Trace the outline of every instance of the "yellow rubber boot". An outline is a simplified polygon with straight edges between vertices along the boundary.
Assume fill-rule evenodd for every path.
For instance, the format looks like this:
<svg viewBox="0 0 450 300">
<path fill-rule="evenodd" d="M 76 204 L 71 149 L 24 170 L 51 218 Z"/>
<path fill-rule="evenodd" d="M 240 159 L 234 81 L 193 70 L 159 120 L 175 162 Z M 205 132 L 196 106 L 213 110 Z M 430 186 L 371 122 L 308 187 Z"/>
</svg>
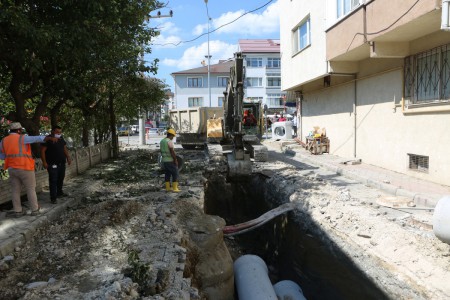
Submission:
<svg viewBox="0 0 450 300">
<path fill-rule="evenodd" d="M 178 189 L 178 182 L 173 182 L 173 187 L 172 191 L 177 193 L 181 191 Z"/>
<path fill-rule="evenodd" d="M 165 188 L 166 192 L 170 192 L 171 190 L 170 182 L 165 182 Z"/>
</svg>

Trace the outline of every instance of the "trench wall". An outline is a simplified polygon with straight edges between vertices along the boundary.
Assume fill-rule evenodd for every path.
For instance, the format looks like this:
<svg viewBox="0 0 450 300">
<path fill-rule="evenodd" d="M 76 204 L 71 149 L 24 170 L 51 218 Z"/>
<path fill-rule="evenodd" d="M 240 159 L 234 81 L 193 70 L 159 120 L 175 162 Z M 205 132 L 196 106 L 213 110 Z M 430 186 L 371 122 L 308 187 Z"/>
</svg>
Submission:
<svg viewBox="0 0 450 300">
<path fill-rule="evenodd" d="M 72 159 L 72 163 L 70 166 L 66 164 L 66 180 L 77 176 L 83 173 L 90 168 L 112 157 L 112 147 L 110 143 L 105 143 L 83 148 L 76 148 L 69 151 Z M 42 192 L 43 189 L 48 186 L 48 177 L 47 170 L 44 170 L 41 159 L 35 159 L 35 165 L 36 187 L 36 192 Z M 2 204 L 11 201 L 11 188 L 8 180 L 0 180 L 0 204 Z M 25 191 L 22 189 L 22 195 L 25 195 Z"/>
<path fill-rule="evenodd" d="M 293 280 L 300 285 L 307 299 L 389 299 L 385 292 L 354 263 L 350 257 L 333 240 L 328 233 L 322 230 L 320 224 L 316 223 L 308 213 L 308 204 L 306 199 L 302 204 L 303 208 L 278 217 L 257 229 L 235 237 L 245 253 L 258 255 L 268 264 L 272 284 L 282 280 Z M 258 217 L 264 213 L 289 201 L 290 196 L 278 181 L 260 175 L 252 177 L 248 182 L 227 183 L 223 177 L 217 176 L 208 179 L 208 187 L 205 191 L 205 213 L 218 215 L 225 219 L 227 224 L 238 224 Z"/>
</svg>

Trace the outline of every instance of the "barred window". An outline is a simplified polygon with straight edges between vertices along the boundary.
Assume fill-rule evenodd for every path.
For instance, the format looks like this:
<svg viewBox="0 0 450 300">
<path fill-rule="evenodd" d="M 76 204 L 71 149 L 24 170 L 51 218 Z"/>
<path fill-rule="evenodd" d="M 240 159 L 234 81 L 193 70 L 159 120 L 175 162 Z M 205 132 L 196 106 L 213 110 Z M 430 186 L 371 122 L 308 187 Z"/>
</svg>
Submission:
<svg viewBox="0 0 450 300">
<path fill-rule="evenodd" d="M 448 102 L 450 98 L 450 45 L 446 45 L 412 56 L 405 58 L 404 77 L 404 92 L 405 98 L 411 104 L 433 103 Z"/>
<path fill-rule="evenodd" d="M 428 173 L 429 169 L 429 157 L 415 154 L 412 154 L 408 153 L 409 159 L 409 169 L 417 171 L 424 172 Z"/>
</svg>

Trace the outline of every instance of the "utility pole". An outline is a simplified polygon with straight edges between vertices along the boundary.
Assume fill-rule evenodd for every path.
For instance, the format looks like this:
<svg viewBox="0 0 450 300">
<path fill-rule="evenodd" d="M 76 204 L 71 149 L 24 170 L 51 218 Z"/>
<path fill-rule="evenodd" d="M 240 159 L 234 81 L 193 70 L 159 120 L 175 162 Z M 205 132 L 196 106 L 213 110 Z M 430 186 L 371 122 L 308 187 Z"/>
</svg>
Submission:
<svg viewBox="0 0 450 300">
<path fill-rule="evenodd" d="M 211 57 L 210 52 L 210 21 L 211 19 L 209 15 L 208 6 L 208 0 L 204 0 L 204 1 L 206 5 L 208 21 L 208 55 L 204 57 L 208 58 L 208 69 L 207 67 L 208 73 L 208 85 L 209 103 L 209 107 L 213 106 L 212 105 L 211 100 L 211 91 L 210 72 L 210 61 Z"/>
<path fill-rule="evenodd" d="M 147 120 L 144 120 L 143 111 L 142 112 L 140 108 L 139 119 L 139 144 L 142 145 L 146 145 L 146 141 L 145 122 Z M 160 18 L 173 17 L 173 12 L 171 9 L 168 15 L 162 15 L 160 11 L 159 10 L 155 16 L 150 15 L 149 14 L 148 19 L 156 18 Z M 144 55 L 142 52 L 142 60 L 144 56 Z M 145 118 L 147 118 L 147 112 L 144 113 L 146 113 Z"/>
</svg>

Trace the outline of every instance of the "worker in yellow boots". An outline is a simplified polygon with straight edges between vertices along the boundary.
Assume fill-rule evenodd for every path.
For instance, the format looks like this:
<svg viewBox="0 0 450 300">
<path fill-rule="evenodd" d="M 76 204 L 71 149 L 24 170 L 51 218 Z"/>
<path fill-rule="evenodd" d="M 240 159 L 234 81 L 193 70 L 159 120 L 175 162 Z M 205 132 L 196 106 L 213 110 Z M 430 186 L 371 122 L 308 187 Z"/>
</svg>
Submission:
<svg viewBox="0 0 450 300">
<path fill-rule="evenodd" d="M 175 129 L 168 129 L 166 138 L 162 139 L 160 143 L 160 148 L 165 174 L 165 187 L 167 192 L 171 191 L 176 192 L 181 192 L 178 188 L 178 163 L 174 149 L 173 139 L 176 135 Z M 170 181 L 172 177 L 172 188 L 171 190 Z"/>
</svg>

